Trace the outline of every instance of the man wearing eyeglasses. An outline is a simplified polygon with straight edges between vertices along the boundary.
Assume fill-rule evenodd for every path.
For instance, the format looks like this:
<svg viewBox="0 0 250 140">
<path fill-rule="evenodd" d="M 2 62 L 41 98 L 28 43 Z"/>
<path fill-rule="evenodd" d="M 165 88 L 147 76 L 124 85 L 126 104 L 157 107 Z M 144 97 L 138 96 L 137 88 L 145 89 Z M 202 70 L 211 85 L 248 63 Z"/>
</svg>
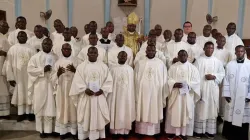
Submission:
<svg viewBox="0 0 250 140">
<path fill-rule="evenodd" d="M 189 33 L 192 32 L 192 23 L 188 21 L 186 21 L 183 25 L 183 29 L 184 33 L 183 34 L 182 41 L 187 42 L 187 38 Z"/>
</svg>

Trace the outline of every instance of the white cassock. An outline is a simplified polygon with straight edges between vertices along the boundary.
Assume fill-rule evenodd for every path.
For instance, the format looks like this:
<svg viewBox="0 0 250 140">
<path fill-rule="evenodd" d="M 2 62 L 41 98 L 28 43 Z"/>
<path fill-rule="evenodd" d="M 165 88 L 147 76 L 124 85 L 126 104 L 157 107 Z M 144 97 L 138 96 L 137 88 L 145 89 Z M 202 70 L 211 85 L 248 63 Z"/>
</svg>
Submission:
<svg viewBox="0 0 250 140">
<path fill-rule="evenodd" d="M 64 40 L 64 38 L 62 34 L 63 33 L 57 33 L 59 32 L 55 31 L 51 34 L 51 39 L 53 43 L 54 44 L 55 44 L 59 42 Z"/>
<path fill-rule="evenodd" d="M 53 88 L 50 76 L 51 72 L 51 71 L 45 73 L 43 68 L 47 65 L 53 65 L 53 64 L 56 60 L 56 56 L 52 53 L 48 54 L 42 51 L 38 52 L 38 53 L 31 57 L 30 61 L 29 61 L 27 69 L 28 73 L 28 91 L 29 105 L 32 105 L 36 119 L 36 131 L 38 131 L 41 133 L 52 133 L 54 129 L 53 126 L 54 120 L 55 115 L 56 117 L 56 106 L 54 97 L 53 92 Z"/>
<path fill-rule="evenodd" d="M 161 51 L 164 52 L 167 48 L 168 44 L 172 43 L 173 42 L 175 41 L 171 39 L 171 40 L 167 42 L 168 41 L 164 41 L 162 44 L 161 50 L 162 49 Z"/>
<path fill-rule="evenodd" d="M 173 59 L 178 57 L 178 53 L 180 50 L 184 50 L 187 51 L 187 52 L 189 56 L 191 52 L 189 44 L 183 41 L 179 41 L 181 42 L 175 42 L 169 43 L 167 47 L 164 51 L 164 55 L 165 55 L 167 59 L 166 61 L 168 68 L 172 65 L 172 63 Z M 190 59 L 190 56 L 189 57 Z"/>
<path fill-rule="evenodd" d="M 159 134 L 160 132 L 160 123 L 163 119 L 163 109 L 166 105 L 166 98 L 168 94 L 167 75 L 167 69 L 165 65 L 161 60 L 157 58 L 149 59 L 148 58 L 140 61 L 135 66 L 134 74 L 135 79 L 136 113 L 136 128 L 135 132 L 141 134 L 152 135 Z"/>
<path fill-rule="evenodd" d="M 85 46 L 89 45 L 89 35 L 92 33 L 88 33 L 90 34 L 87 34 L 82 37 L 84 47 Z M 102 35 L 96 32 L 98 40 L 102 38 Z"/>
<path fill-rule="evenodd" d="M 225 48 L 231 53 L 231 54 L 234 60 L 236 58 L 235 51 L 235 47 L 239 45 L 243 45 L 244 46 L 243 42 L 240 37 L 236 34 L 234 34 L 230 36 L 226 35 L 225 34 L 226 42 Z"/>
<path fill-rule="evenodd" d="M 162 44 L 163 43 L 165 42 L 165 39 L 162 33 L 161 35 L 156 37 L 156 41 Z"/>
<path fill-rule="evenodd" d="M 146 51 L 148 44 L 147 45 L 148 41 L 146 41 L 141 45 L 140 50 L 140 51 L 143 50 L 141 51 Z M 162 43 L 161 43 L 157 41 L 156 42 L 156 46 L 155 44 L 156 49 L 161 50 L 162 50 Z"/>
<path fill-rule="evenodd" d="M 204 52 L 202 48 L 196 43 L 195 44 L 191 45 L 193 44 L 189 44 L 190 46 L 191 53 L 189 54 L 189 58 L 191 63 L 195 60 L 193 59 L 198 59 L 203 53 L 204 55 Z"/>
<path fill-rule="evenodd" d="M 42 48 L 42 44 L 43 40 L 47 37 L 45 36 L 44 36 L 40 39 L 35 36 L 32 36 L 27 42 L 27 44 L 31 45 L 34 49 L 35 47 L 35 51 L 36 50 L 42 51 L 43 49 Z"/>
<path fill-rule="evenodd" d="M 167 118 L 165 119 L 167 120 L 165 124 L 165 130 L 167 134 L 174 134 L 177 136 L 181 135 L 186 136 L 186 135 L 191 136 L 193 135 L 194 123 L 194 118 L 195 110 L 194 112 L 196 102 L 200 99 L 200 78 L 199 73 L 196 67 L 189 62 L 184 63 L 178 62 L 171 66 L 168 72 L 168 78 L 169 76 L 168 82 L 170 94 L 168 96 L 168 107 L 166 113 Z M 180 92 L 180 89 L 176 88 L 173 87 L 175 83 L 184 83 L 188 85 L 189 91 L 185 92 Z"/>
<path fill-rule="evenodd" d="M 83 42 L 81 38 L 74 38 L 72 35 L 71 39 L 75 42 L 74 43 L 77 47 L 77 49 L 78 47 L 80 52 L 83 47 Z"/>
<path fill-rule="evenodd" d="M 88 50 L 91 46 L 92 48 L 92 45 L 88 45 L 84 47 L 80 52 L 77 57 L 83 62 L 83 61 L 88 60 L 88 54 L 87 56 Z M 98 50 L 98 56 L 97 60 L 100 61 L 105 62 L 106 58 L 105 60 L 106 56 L 105 58 L 106 51 L 101 47 L 97 45 L 95 46 Z"/>
<path fill-rule="evenodd" d="M 59 58 L 63 57 L 62 51 L 61 48 L 62 50 L 62 45 L 66 43 L 70 44 L 71 46 L 72 52 L 72 56 L 74 56 L 74 57 L 78 55 L 81 50 L 81 46 L 79 46 L 75 45 L 75 41 L 74 40 L 68 41 L 60 40 L 62 41 L 59 41 L 56 43 L 54 45 L 52 49 L 52 50 L 58 57 Z"/>
<path fill-rule="evenodd" d="M 16 30 L 9 32 L 8 40 L 10 45 L 11 45 L 11 46 L 16 44 L 20 42 L 18 42 L 17 36 L 20 31 L 24 31 L 27 35 L 28 39 L 29 39 L 34 35 L 33 32 L 32 32 L 27 29 L 23 30 L 19 29 L 16 29 Z"/>
<path fill-rule="evenodd" d="M 218 46 L 217 45 L 216 41 L 212 36 L 206 37 L 202 35 L 202 36 L 197 37 L 197 40 L 196 38 L 197 41 L 196 42 L 203 50 L 205 43 L 210 41 L 213 42 L 214 46 Z"/>
<path fill-rule="evenodd" d="M 135 102 L 134 81 L 134 73 L 133 68 L 126 64 L 122 65 L 119 64 L 119 65 L 112 67 L 110 71 L 113 78 L 113 91 L 111 95 L 111 99 L 109 103 L 110 109 L 110 125 L 111 133 L 114 134 L 128 134 L 131 129 L 132 122 L 135 121 Z"/>
<path fill-rule="evenodd" d="M 194 65 L 196 66 L 200 74 L 201 81 L 201 100 L 199 100 L 196 104 L 196 112 L 195 117 L 196 115 L 194 126 L 194 131 L 199 134 L 205 134 L 206 132 L 210 134 L 216 134 L 216 119 L 218 115 L 219 109 L 219 85 L 222 81 L 225 75 L 225 71 L 222 62 L 213 56 L 209 57 L 208 57 L 204 55 L 199 58 L 196 61 Z M 216 79 L 214 80 L 206 80 L 204 76 L 208 74 L 215 75 Z"/>
<path fill-rule="evenodd" d="M 73 101 L 73 102 L 77 109 L 78 134 L 78 139 L 81 140 L 88 138 L 91 140 L 102 138 L 105 138 L 105 125 L 110 122 L 110 117 L 109 110 L 106 98 L 108 94 L 112 92 L 112 86 L 113 84 L 112 77 L 107 66 L 103 62 L 99 61 L 95 62 L 90 62 L 86 60 L 78 66 L 75 74 L 73 80 L 69 95 Z M 104 94 L 97 96 L 90 96 L 84 93 L 87 88 L 94 90 L 103 89 Z"/>
<path fill-rule="evenodd" d="M 6 58 L 4 56 L 0 56 L 0 90 L 0 116 L 6 116 L 10 114 L 10 98 L 8 89 L 8 85 L 5 73 L 6 73 L 4 65 L 5 61 Z M 9 48 L 11 47 L 8 41 L 6 36 L 1 33 L 0 34 L 0 50 L 7 52 L 8 52 Z"/>
<path fill-rule="evenodd" d="M 76 135 L 77 131 L 77 117 L 76 108 L 73 103 L 73 102 L 69 96 L 69 94 L 72 82 L 74 75 L 74 73 L 66 70 L 65 74 L 64 72 L 58 79 L 57 73 L 60 66 L 66 69 L 67 66 L 71 64 L 76 68 L 80 63 L 80 61 L 75 57 L 68 57 L 70 58 L 61 57 L 55 64 L 52 73 L 52 81 L 54 89 L 54 93 L 56 96 L 56 119 L 55 132 L 60 133 L 60 135 L 64 135 L 68 133 L 70 133 L 74 135 Z"/>
<path fill-rule="evenodd" d="M 109 39 L 114 42 L 115 42 L 116 36 L 116 34 L 114 33 L 109 33 L 108 38 Z"/>
<path fill-rule="evenodd" d="M 124 45 L 122 47 L 118 47 L 115 43 L 112 48 L 112 50 L 111 48 L 108 54 L 108 65 L 110 68 L 114 66 L 119 65 L 118 62 L 118 56 L 119 52 L 124 51 L 127 53 L 127 59 L 126 64 L 131 65 L 129 66 L 133 67 L 133 54 L 132 49 Z"/>
<path fill-rule="evenodd" d="M 240 127 L 242 127 L 242 123 L 250 123 L 250 114 L 249 110 L 250 108 L 250 104 L 245 102 L 246 98 L 250 99 L 250 62 L 247 58 L 246 60 L 245 58 L 244 63 L 238 63 L 234 60 L 228 63 L 226 67 L 226 75 L 224 81 L 223 97 L 231 97 L 231 101 L 230 103 L 226 102 L 225 110 L 224 115 L 224 120 L 230 122 L 232 122 L 232 125 Z"/>
<path fill-rule="evenodd" d="M 146 52 L 146 50 L 140 50 L 136 55 L 135 59 L 134 60 L 134 65 L 137 65 L 135 64 L 141 60 L 147 59 Z M 156 48 L 156 52 L 155 57 L 161 60 L 162 60 L 163 63 L 166 64 L 166 59 L 168 59 L 164 56 L 163 52 L 157 49 Z"/>
<path fill-rule="evenodd" d="M 30 59 L 36 52 L 30 45 L 26 44 L 21 44 L 17 44 L 12 46 L 9 50 L 7 54 L 6 67 L 6 71 L 7 81 L 15 81 L 16 83 L 13 94 L 11 103 L 19 108 L 18 109 L 18 115 L 28 114 L 32 113 L 32 111 L 31 107 L 28 103 L 28 76 L 27 69 L 28 63 Z"/>
<path fill-rule="evenodd" d="M 213 56 L 220 60 L 222 62 L 224 69 L 225 67 L 233 58 L 232 54 L 226 49 L 225 48 L 221 49 L 218 49 L 216 46 L 214 49 Z M 225 100 L 226 99 L 222 98 L 223 84 L 222 82 L 219 86 L 220 88 L 220 94 L 219 107 L 220 105 L 219 110 L 219 114 L 220 116 L 224 116 L 225 104 Z"/>
<path fill-rule="evenodd" d="M 183 34 L 182 41 L 186 42 L 187 44 L 187 39 L 188 35 L 184 33 Z"/>
</svg>

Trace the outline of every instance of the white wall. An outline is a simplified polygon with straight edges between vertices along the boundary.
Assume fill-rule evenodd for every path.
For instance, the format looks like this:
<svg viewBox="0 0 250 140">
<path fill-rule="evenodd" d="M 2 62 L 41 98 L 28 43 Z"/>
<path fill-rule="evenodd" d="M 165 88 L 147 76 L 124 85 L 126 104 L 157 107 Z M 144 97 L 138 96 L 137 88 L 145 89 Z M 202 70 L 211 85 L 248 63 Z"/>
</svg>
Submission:
<svg viewBox="0 0 250 140">
<path fill-rule="evenodd" d="M 173 32 L 175 29 L 180 28 L 181 28 L 181 0 L 151 0 L 151 5 L 150 26 L 151 30 L 157 24 L 163 25 L 162 26 L 163 31 L 167 29 L 171 30 Z"/>
<path fill-rule="evenodd" d="M 45 2 L 47 1 L 43 0 L 23 0 L 21 3 L 21 8 L 22 16 L 26 17 L 27 21 L 27 29 L 31 30 L 32 32 L 34 28 L 34 25 L 35 27 L 38 23 L 39 24 L 43 26 L 45 26 L 45 24 L 44 20 L 40 18 L 40 12 L 44 12 L 46 11 Z M 27 5 L 29 5 L 28 9 L 27 6 Z"/>
</svg>

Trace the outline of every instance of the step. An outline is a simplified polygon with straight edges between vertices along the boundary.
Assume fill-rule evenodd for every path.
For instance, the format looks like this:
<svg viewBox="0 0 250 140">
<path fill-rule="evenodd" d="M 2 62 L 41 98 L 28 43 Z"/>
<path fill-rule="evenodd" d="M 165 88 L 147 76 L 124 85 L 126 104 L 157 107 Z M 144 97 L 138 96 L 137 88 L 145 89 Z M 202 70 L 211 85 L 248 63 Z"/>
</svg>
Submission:
<svg viewBox="0 0 250 140">
<path fill-rule="evenodd" d="M 15 115 L 11 115 L 11 118 L 9 120 L 1 119 L 0 120 L 0 130 L 6 130 L 21 131 L 32 131 L 36 130 L 35 123 L 36 122 L 31 122 L 27 120 L 25 120 L 21 122 L 17 122 L 16 120 L 17 116 Z"/>
</svg>

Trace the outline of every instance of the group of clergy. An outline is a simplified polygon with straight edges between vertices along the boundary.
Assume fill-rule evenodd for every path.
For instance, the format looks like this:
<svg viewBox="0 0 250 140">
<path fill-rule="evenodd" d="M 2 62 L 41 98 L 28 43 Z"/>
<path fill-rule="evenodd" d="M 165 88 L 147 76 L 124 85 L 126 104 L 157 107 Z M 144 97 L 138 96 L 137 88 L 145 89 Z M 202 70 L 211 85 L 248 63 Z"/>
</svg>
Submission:
<svg viewBox="0 0 250 140">
<path fill-rule="evenodd" d="M 55 32 L 50 35 L 47 29 L 40 25 L 34 26 L 34 33 L 25 28 L 27 23 L 25 17 L 18 17 L 16 21 L 16 30 L 8 32 L 9 27 L 7 21 L 0 21 L 0 114 L 1 118 L 7 119 L 10 113 L 10 102 L 17 107 L 18 122 L 23 120 L 36 121 L 36 130 L 40 132 L 40 137 L 45 138 L 54 132 L 59 133 L 62 140 L 70 135 L 72 138 L 81 140 L 88 139 L 92 140 L 104 138 L 111 133 L 114 139 L 121 137 L 127 138 L 129 133 L 135 133 L 140 137 L 146 135 L 158 137 L 163 130 L 168 134 L 168 139 L 181 139 L 186 140 L 193 135 L 197 138 L 214 138 L 217 131 L 217 118 L 224 117 L 223 136 L 230 140 L 248 140 L 248 133 L 250 118 L 250 62 L 245 55 L 246 50 L 241 39 L 235 34 L 236 28 L 235 23 L 229 23 L 226 29 L 228 34 L 224 36 L 209 25 L 204 26 L 202 35 L 196 38 L 196 34 L 192 30 L 192 22 L 184 22 L 183 29 L 175 29 L 174 34 L 174 40 L 172 40 L 172 31 L 166 30 L 162 33 L 161 25 L 156 25 L 154 29 L 151 29 L 147 37 L 140 35 L 135 31 L 138 18 L 134 12 L 128 16 L 127 26 L 123 34 L 114 35 L 114 26 L 112 22 L 107 22 L 106 26 L 102 28 L 100 34 L 97 31 L 97 23 L 92 21 L 84 27 L 86 34 L 81 38 L 77 37 L 78 31 L 76 27 L 66 28 L 59 18 L 54 21 Z M 13 97 L 10 99 L 10 92 Z"/>
</svg>

